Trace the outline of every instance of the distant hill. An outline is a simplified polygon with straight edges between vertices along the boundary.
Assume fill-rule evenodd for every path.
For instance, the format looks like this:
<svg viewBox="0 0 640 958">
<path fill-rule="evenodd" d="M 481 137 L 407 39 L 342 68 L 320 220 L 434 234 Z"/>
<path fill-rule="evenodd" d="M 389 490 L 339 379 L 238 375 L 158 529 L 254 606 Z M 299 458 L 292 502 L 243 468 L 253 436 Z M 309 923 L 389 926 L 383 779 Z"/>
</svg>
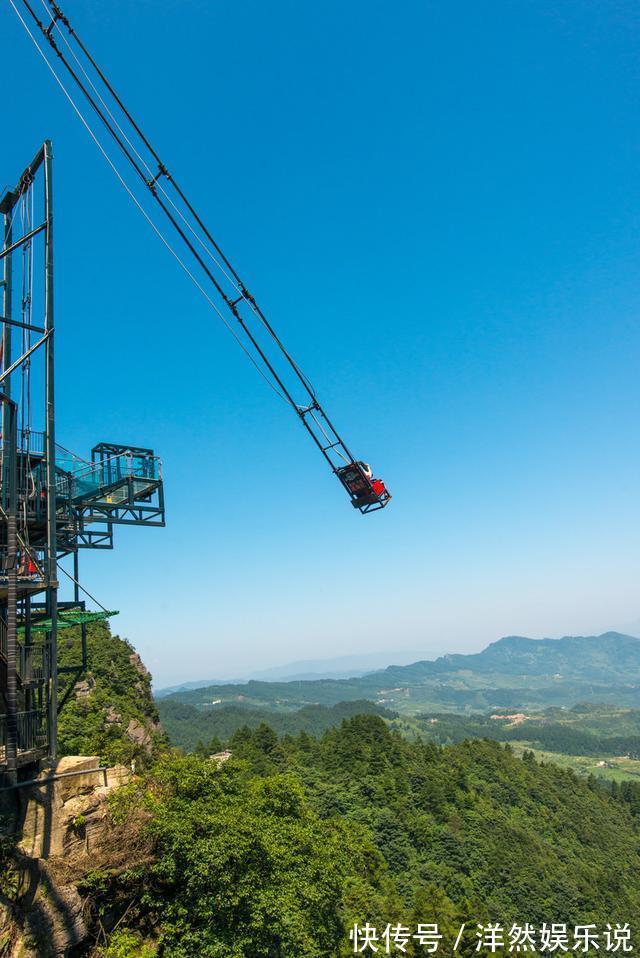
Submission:
<svg viewBox="0 0 640 958">
<path fill-rule="evenodd" d="M 321 659 L 314 659 L 295 661 L 288 664 L 254 672 L 246 680 L 273 681 L 316 680 L 330 678 L 343 679 L 358 677 L 382 670 L 391 663 L 401 666 L 417 661 L 421 653 L 417 651 L 386 650 L 386 651 L 358 654 Z"/>
<path fill-rule="evenodd" d="M 358 654 L 321 659 L 298 660 L 281 665 L 240 675 L 230 679 L 210 679 L 190 681 L 159 689 L 154 692 L 156 699 L 162 699 L 171 694 L 220 685 L 243 684 L 252 680 L 269 682 L 282 681 L 316 680 L 329 678 L 344 679 L 361 676 L 384 669 L 391 662 L 402 666 L 415 661 L 421 653 L 415 650 L 411 651 L 386 650 L 381 652 Z"/>
<path fill-rule="evenodd" d="M 175 693 L 181 693 L 199 689 L 221 685 L 242 683 L 242 679 L 240 677 L 231 680 L 217 679 L 210 679 L 190 681 L 172 686 L 154 690 L 154 699 L 159 700 Z"/>
<path fill-rule="evenodd" d="M 395 666 L 355 678 L 268 682 L 252 681 L 243 684 L 217 685 L 175 693 L 167 699 L 186 703 L 205 710 L 231 704 L 285 711 L 316 704 L 329 705 L 357 699 L 369 699 L 382 706 L 410 714 L 429 708 L 482 711 L 498 708 L 522 708 L 575 705 L 579 702 L 597 702 L 631 706 L 638 705 L 640 690 L 640 639 L 614 632 L 597 636 L 537 640 L 519 636 L 506 636 L 475 655 L 445 655 L 433 661 L 422 661 L 402 666 Z"/>
<path fill-rule="evenodd" d="M 469 655 L 446 655 L 431 663 L 417 663 L 416 667 L 427 666 L 427 671 L 443 673 L 458 669 L 466 669 L 485 674 L 497 674 L 549 676 L 575 679 L 579 677 L 597 681 L 606 676 L 607 681 L 627 680 L 631 671 L 638 679 L 640 675 L 640 639 L 615 632 L 608 632 L 599 636 L 536 640 L 518 636 L 506 637 L 490 645 L 480 653 Z"/>
</svg>

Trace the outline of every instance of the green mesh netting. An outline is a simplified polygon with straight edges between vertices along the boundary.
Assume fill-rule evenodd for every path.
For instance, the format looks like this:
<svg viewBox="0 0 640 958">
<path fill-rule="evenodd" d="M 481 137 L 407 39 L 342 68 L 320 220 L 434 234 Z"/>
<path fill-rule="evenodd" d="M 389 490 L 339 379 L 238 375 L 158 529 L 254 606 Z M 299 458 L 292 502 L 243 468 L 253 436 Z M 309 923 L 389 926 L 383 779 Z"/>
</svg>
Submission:
<svg viewBox="0 0 640 958">
<path fill-rule="evenodd" d="M 97 621 L 101 621 L 118 614 L 118 611 L 106 611 L 87 612 L 80 609 L 64 609 L 59 611 L 58 616 L 58 630 L 63 630 L 79 625 Z M 46 632 L 51 630 L 52 624 L 52 620 L 49 618 L 33 620 L 31 626 L 31 632 Z M 25 626 L 19 626 L 18 633 L 25 633 Z"/>
<path fill-rule="evenodd" d="M 60 610 L 58 616 L 61 621 L 74 625 L 105 620 L 110 617 L 117 615 L 119 611 L 97 611 L 89 612 L 78 609 L 68 609 L 64 610 Z"/>
</svg>

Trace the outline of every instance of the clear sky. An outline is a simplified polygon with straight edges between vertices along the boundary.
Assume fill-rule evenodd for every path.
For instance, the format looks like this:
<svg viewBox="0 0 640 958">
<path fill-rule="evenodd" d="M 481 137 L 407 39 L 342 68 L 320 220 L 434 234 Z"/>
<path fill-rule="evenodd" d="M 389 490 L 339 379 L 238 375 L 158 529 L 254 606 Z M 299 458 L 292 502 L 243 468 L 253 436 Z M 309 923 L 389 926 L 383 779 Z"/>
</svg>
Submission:
<svg viewBox="0 0 640 958">
<path fill-rule="evenodd" d="M 274 397 L 132 207 L 36 56 L 8 4 L 0 8 L 5 121 L 0 136 L 0 185 L 12 182 L 46 136 L 55 142 L 57 284 L 58 438 L 82 454 L 102 439 L 151 445 L 163 456 L 168 522 L 165 530 L 116 529 L 116 552 L 83 556 L 83 581 L 106 606 L 122 610 L 116 628 L 135 643 L 161 686 L 189 679 L 230 676 L 287 661 L 382 650 L 470 651 L 508 633 L 557 636 L 631 626 L 640 614 L 640 374 L 640 15 L 634 2 L 587 0 L 381 3 L 158 0 L 67 0 L 64 10 L 120 89 L 309 376 L 350 446 L 385 479 L 395 497 L 388 509 L 365 518 L 356 513 L 291 413 Z"/>
</svg>

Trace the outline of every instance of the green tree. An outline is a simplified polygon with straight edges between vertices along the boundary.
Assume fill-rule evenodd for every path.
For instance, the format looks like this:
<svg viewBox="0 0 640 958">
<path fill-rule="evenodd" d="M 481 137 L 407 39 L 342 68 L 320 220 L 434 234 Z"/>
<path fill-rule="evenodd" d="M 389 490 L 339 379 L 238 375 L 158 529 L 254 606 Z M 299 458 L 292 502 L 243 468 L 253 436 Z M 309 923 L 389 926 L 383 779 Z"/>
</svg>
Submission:
<svg viewBox="0 0 640 958">
<path fill-rule="evenodd" d="M 162 944 L 166 954 L 175 958 L 318 958 L 344 954 L 353 907 L 384 897 L 385 866 L 382 855 L 374 848 L 365 830 L 343 820 L 320 820 L 299 781 L 291 774 L 254 778 L 237 762 L 214 772 L 213 763 L 191 758 L 174 760 L 163 771 L 160 790 L 153 800 L 153 829 L 159 854 L 151 870 L 144 904 L 162 918 Z"/>
</svg>

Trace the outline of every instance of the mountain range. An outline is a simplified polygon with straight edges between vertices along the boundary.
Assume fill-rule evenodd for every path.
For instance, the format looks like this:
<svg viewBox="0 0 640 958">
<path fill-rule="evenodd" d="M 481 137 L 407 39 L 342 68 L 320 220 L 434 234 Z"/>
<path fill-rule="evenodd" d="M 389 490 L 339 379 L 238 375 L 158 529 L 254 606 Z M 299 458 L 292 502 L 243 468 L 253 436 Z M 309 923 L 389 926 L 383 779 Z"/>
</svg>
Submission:
<svg viewBox="0 0 640 958">
<path fill-rule="evenodd" d="M 314 704 L 329 705 L 357 699 L 368 699 L 386 707 L 411 714 L 431 708 L 482 711 L 498 708 L 540 708 L 555 705 L 571 706 L 579 702 L 596 702 L 637 706 L 640 700 L 640 639 L 616 632 L 608 632 L 598 636 L 569 636 L 559 639 L 533 639 L 520 636 L 504 637 L 476 654 L 451 654 L 406 665 L 396 665 L 361 676 L 342 679 L 333 678 L 281 681 L 249 681 L 245 683 L 217 684 L 174 692 L 168 699 L 207 709 L 229 704 L 284 710 Z"/>
</svg>

